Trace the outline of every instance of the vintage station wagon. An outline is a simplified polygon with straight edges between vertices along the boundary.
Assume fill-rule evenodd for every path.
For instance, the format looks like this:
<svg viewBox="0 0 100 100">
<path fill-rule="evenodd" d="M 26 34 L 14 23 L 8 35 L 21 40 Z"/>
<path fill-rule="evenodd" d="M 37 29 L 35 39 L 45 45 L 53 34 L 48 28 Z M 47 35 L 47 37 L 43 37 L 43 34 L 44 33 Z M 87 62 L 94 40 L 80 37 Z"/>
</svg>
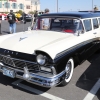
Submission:
<svg viewBox="0 0 100 100">
<path fill-rule="evenodd" d="M 72 77 L 74 68 L 76 63 L 80 64 L 90 56 L 98 50 L 100 49 L 100 15 L 99 13 L 77 12 L 72 12 L 70 13 L 56 13 L 44 14 L 38 17 L 35 24 L 30 26 L 32 30 L 30 30 L 25 32 L 21 32 L 14 34 L 5 35 L 0 37 L 0 70 L 3 74 L 4 75 L 14 78 L 19 78 L 27 81 L 31 83 L 45 87 L 51 87 L 59 85 L 59 84 L 63 86 L 70 82 L 70 81 Z"/>
</svg>

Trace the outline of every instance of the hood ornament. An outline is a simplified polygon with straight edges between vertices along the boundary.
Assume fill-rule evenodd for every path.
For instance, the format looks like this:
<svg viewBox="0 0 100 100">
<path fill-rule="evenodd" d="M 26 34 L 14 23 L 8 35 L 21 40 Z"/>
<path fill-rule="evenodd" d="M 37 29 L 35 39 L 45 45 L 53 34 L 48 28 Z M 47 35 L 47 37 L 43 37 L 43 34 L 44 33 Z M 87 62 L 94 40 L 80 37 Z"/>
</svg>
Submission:
<svg viewBox="0 0 100 100">
<path fill-rule="evenodd" d="M 24 71 L 23 78 L 25 79 L 29 79 L 30 75 L 29 74 L 28 68 L 26 67 L 24 67 Z"/>
<path fill-rule="evenodd" d="M 23 38 L 20 37 L 19 41 L 23 40 L 24 39 L 28 37 L 21 37 Z"/>
</svg>

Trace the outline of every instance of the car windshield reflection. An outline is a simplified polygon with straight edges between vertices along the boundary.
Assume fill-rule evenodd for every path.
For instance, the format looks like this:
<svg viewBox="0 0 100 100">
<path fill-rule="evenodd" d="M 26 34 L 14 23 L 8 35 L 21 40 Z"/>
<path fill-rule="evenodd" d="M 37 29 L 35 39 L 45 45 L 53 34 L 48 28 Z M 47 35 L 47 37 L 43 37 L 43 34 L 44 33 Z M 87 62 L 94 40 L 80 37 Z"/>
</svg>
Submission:
<svg viewBox="0 0 100 100">
<path fill-rule="evenodd" d="M 79 19 L 71 18 L 56 18 L 58 17 L 54 18 L 49 18 L 51 17 L 47 18 L 43 18 L 43 16 L 41 19 L 41 17 L 37 19 L 35 24 L 33 26 L 31 25 L 33 28 L 31 29 L 36 30 L 44 30 L 55 31 L 59 31 L 71 33 L 75 33 L 79 25 L 80 20 Z"/>
</svg>

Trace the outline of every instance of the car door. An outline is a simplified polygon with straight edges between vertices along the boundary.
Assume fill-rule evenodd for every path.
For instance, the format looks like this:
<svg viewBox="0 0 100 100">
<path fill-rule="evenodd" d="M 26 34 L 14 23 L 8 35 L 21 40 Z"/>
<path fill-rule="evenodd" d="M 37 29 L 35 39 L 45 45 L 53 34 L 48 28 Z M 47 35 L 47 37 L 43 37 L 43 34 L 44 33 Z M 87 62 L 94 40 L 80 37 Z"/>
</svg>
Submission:
<svg viewBox="0 0 100 100">
<path fill-rule="evenodd" d="M 97 18 L 93 18 L 92 20 L 93 28 L 93 34 L 97 35 L 95 36 L 98 37 L 100 33 L 100 31 L 99 26 Z"/>
<path fill-rule="evenodd" d="M 100 18 L 97 18 L 93 19 L 93 23 L 94 35 L 95 33 L 97 40 L 97 45 L 99 50 L 100 46 Z"/>
<path fill-rule="evenodd" d="M 80 58 L 82 60 L 84 60 L 95 52 L 97 48 L 96 41 L 96 35 L 94 33 L 92 26 L 92 20 L 90 19 L 85 19 L 84 21 L 83 19 L 83 24 L 84 32 L 80 34 L 77 38 L 79 41 L 80 39 L 80 43 L 82 43 L 83 47 L 81 48 L 79 52 Z"/>
</svg>

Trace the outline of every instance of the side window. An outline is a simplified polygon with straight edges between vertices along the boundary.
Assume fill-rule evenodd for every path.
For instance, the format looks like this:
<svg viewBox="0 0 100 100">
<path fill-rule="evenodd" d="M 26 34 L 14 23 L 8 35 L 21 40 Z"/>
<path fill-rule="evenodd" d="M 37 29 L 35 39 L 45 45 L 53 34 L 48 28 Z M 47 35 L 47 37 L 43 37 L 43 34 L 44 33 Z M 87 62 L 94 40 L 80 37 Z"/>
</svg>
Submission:
<svg viewBox="0 0 100 100">
<path fill-rule="evenodd" d="M 85 28 L 86 32 L 92 30 L 91 19 L 88 19 L 83 21 Z"/>
<path fill-rule="evenodd" d="M 99 27 L 97 19 L 92 19 L 93 23 L 93 28 L 96 29 Z"/>
<path fill-rule="evenodd" d="M 99 22 L 99 26 L 100 24 L 100 18 L 98 18 Z"/>
<path fill-rule="evenodd" d="M 79 26 L 79 30 L 83 30 L 81 31 L 85 30 L 83 29 L 83 25 L 81 21 L 80 20 Z"/>
</svg>

